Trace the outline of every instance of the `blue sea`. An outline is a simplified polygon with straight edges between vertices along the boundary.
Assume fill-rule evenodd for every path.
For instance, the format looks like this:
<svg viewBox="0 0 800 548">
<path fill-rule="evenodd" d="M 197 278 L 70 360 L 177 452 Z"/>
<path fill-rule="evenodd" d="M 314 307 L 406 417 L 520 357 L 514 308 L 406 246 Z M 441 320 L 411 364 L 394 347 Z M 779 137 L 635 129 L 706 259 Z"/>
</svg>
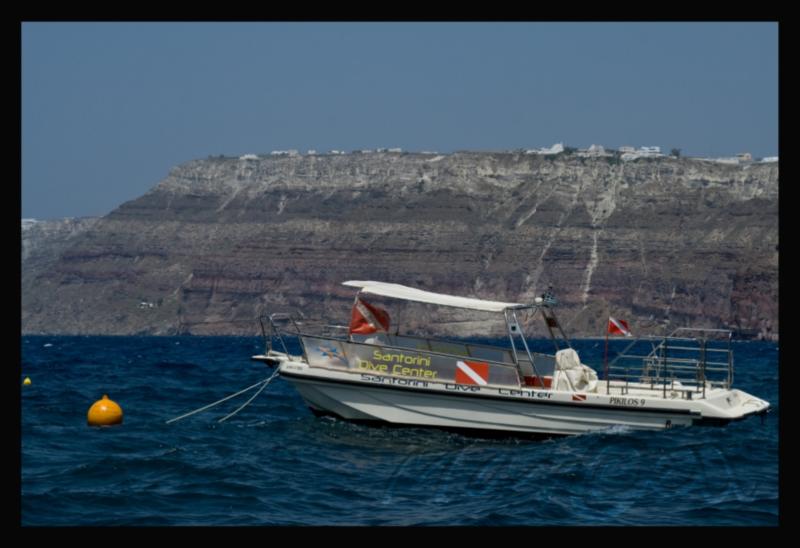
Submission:
<svg viewBox="0 0 800 548">
<path fill-rule="evenodd" d="M 249 357 L 264 350 L 260 339 L 224 337 L 70 337 L 28 336 L 21 338 L 22 378 L 29 376 L 33 384 L 21 387 L 21 521 L 23 525 L 381 525 L 404 526 L 684 525 L 778 525 L 778 344 L 761 342 L 735 343 L 736 387 L 770 401 L 774 410 L 762 420 L 754 417 L 722 427 L 689 427 L 649 433 L 618 429 L 602 433 L 538 441 L 519 439 L 484 439 L 430 429 L 364 426 L 330 418 L 315 418 L 291 386 L 278 377 L 242 412 L 220 425 L 217 420 L 243 403 L 251 392 L 208 411 L 169 425 L 164 421 L 245 388 L 270 375 L 270 370 Z M 86 426 L 86 410 L 106 393 L 124 409 L 123 425 L 97 428 Z M 597 367 L 602 363 L 603 341 L 582 340 L 574 343 L 584 362 Z"/>
</svg>

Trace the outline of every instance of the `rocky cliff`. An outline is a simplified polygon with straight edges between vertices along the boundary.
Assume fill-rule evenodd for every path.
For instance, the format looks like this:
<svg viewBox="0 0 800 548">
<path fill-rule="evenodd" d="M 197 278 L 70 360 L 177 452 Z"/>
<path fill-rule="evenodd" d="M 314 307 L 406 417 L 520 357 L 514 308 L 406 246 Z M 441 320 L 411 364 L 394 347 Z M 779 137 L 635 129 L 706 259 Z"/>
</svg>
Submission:
<svg viewBox="0 0 800 548">
<path fill-rule="evenodd" d="M 551 286 L 561 302 L 559 317 L 570 335 L 602 336 L 608 313 L 629 321 L 635 333 L 657 332 L 689 324 L 707 327 L 729 326 L 744 334 L 774 338 L 778 329 L 778 164 L 725 165 L 671 157 L 627 162 L 562 155 L 554 158 L 518 153 L 461 153 L 447 155 L 383 153 L 246 159 L 210 158 L 175 167 L 167 178 L 143 196 L 122 206 L 61 243 L 48 264 L 34 263 L 36 244 L 23 245 L 22 329 L 25 333 L 134 334 L 257 334 L 256 316 L 265 311 L 300 309 L 309 317 L 343 324 L 348 319 L 354 291 L 339 284 L 348 279 L 379 280 L 406 284 L 433 291 L 499 300 L 528 301 Z M 399 306 L 395 301 L 390 310 L 402 329 L 464 335 L 484 333 L 483 319 L 461 311 L 438 311 L 426 305 Z"/>
<path fill-rule="evenodd" d="M 28 306 L 37 301 L 39 294 L 39 277 L 48 274 L 52 269 L 56 268 L 61 255 L 73 242 L 78 236 L 92 227 L 98 219 L 94 218 L 68 218 L 57 220 L 40 221 L 29 219 L 23 219 L 21 227 L 21 265 L 22 319 L 23 331 L 26 330 L 26 322 L 32 311 Z M 50 332 L 50 329 L 42 328 L 38 332 Z"/>
</svg>

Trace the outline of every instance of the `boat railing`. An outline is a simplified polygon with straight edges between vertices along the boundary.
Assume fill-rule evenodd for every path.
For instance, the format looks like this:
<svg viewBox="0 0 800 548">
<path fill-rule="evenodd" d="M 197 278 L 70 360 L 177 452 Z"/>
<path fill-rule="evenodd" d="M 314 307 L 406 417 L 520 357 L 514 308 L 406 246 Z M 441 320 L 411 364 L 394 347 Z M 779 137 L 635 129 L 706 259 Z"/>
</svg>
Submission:
<svg viewBox="0 0 800 548">
<path fill-rule="evenodd" d="M 524 376 L 533 375 L 533 369 L 527 357 L 518 353 L 515 360 L 513 352 L 506 348 L 476 343 L 469 343 L 407 335 L 395 335 L 387 334 L 387 344 L 398 348 L 417 349 L 455 357 L 468 358 L 495 363 L 512 367 L 518 367 Z M 544 374 L 552 375 L 555 367 L 555 356 L 536 352 L 530 352 L 537 366 Z"/>
<path fill-rule="evenodd" d="M 695 397 L 705 398 L 707 389 L 718 388 L 730 389 L 733 383 L 733 354 L 730 346 L 732 334 L 731 330 L 684 328 L 679 328 L 668 336 L 660 337 L 642 337 L 634 340 L 609 364 L 605 391 L 610 394 L 612 390 L 617 390 L 626 395 L 634 382 L 637 389 L 648 388 L 662 393 L 662 397 L 667 397 L 667 392 L 680 394 L 687 399 Z"/>
<path fill-rule="evenodd" d="M 534 370 L 528 357 L 517 352 L 516 359 L 511 349 L 483 344 L 475 343 L 470 343 L 410 335 L 402 335 L 382 334 L 384 344 L 399 348 L 422 350 L 454 357 L 466 358 L 495 363 L 511 367 L 518 367 L 523 377 L 533 376 Z M 555 356 L 536 352 L 531 352 L 536 368 L 544 375 L 552 375 L 555 368 Z M 354 336 L 354 339 L 367 338 L 371 336 Z"/>
<path fill-rule="evenodd" d="M 472 368 L 484 368 L 485 381 L 489 384 L 518 387 L 523 383 L 517 365 L 441 351 L 403 346 L 396 346 L 386 337 L 371 337 L 361 341 L 302 334 L 300 338 L 308 364 L 317 367 L 359 371 L 395 377 L 404 377 L 445 382 L 457 382 L 456 371 L 459 362 Z"/>
<path fill-rule="evenodd" d="M 348 326 L 327 325 L 282 313 L 278 313 L 260 318 L 268 353 L 274 347 L 288 354 L 291 340 L 301 347 L 304 360 L 313 365 L 336 366 L 337 360 L 327 355 L 323 357 L 310 350 L 304 339 L 323 341 L 335 345 L 359 345 L 383 349 L 390 353 L 394 351 L 412 351 L 421 355 L 433 357 L 435 362 L 445 358 L 455 365 L 454 360 L 473 360 L 514 372 L 514 384 L 548 387 L 548 383 L 533 376 L 534 368 L 526 356 L 520 355 L 515 356 L 510 349 L 482 344 L 461 342 L 410 335 L 379 333 L 367 335 L 347 335 Z M 532 357 L 542 377 L 552 376 L 555 366 L 555 356 L 532 352 Z M 348 368 L 350 363 L 347 346 L 333 346 L 330 350 L 339 349 L 345 358 L 338 367 Z M 503 373 L 497 376 L 504 379 L 510 379 L 511 375 Z M 335 357 L 336 353 L 325 352 Z"/>
<path fill-rule="evenodd" d="M 474 343 L 470 343 L 410 335 L 386 334 L 377 334 L 378 339 L 383 338 L 385 342 L 393 346 L 411 349 L 423 350 L 465 357 L 510 364 L 514 363 L 511 350 L 493 346 Z M 376 335 L 352 335 L 353 340 L 362 342 L 369 338 L 376 338 Z"/>
<path fill-rule="evenodd" d="M 259 321 L 263 338 L 265 342 L 265 354 L 269 354 L 273 349 L 273 347 L 279 347 L 286 355 L 290 354 L 288 341 L 294 338 L 301 349 L 300 338 L 302 335 L 300 325 L 303 321 L 304 317 L 299 311 L 296 316 L 290 313 L 281 313 L 264 314 L 259 317 Z M 291 325 L 291 331 L 288 329 Z"/>
</svg>

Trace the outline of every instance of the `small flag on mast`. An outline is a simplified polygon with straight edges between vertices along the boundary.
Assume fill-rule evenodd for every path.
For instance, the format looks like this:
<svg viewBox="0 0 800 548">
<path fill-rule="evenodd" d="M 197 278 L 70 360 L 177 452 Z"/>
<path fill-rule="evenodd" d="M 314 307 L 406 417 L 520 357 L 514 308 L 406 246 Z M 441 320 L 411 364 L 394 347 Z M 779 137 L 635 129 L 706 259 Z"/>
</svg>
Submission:
<svg viewBox="0 0 800 548">
<path fill-rule="evenodd" d="M 357 297 L 352 309 L 349 330 L 349 334 L 370 334 L 378 332 L 388 332 L 390 325 L 390 317 L 388 312 L 363 300 L 359 297 Z"/>
<path fill-rule="evenodd" d="M 608 334 L 614 334 L 628 336 L 628 337 L 632 336 L 628 326 L 627 322 L 623 320 L 619 320 L 609 316 L 607 331 Z"/>
</svg>

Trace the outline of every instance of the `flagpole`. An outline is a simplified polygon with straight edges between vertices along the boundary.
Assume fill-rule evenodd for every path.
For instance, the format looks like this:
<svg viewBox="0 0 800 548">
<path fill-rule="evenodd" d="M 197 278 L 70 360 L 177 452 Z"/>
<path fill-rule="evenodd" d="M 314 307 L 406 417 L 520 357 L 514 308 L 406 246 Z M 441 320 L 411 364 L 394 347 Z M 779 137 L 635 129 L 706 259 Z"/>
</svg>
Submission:
<svg viewBox="0 0 800 548">
<path fill-rule="evenodd" d="M 606 327 L 605 339 L 604 362 L 604 376 L 607 383 L 607 394 L 611 393 L 610 392 L 610 384 L 608 366 L 608 330 L 609 332 L 608 325 Z"/>
</svg>

